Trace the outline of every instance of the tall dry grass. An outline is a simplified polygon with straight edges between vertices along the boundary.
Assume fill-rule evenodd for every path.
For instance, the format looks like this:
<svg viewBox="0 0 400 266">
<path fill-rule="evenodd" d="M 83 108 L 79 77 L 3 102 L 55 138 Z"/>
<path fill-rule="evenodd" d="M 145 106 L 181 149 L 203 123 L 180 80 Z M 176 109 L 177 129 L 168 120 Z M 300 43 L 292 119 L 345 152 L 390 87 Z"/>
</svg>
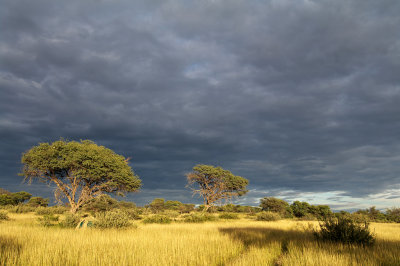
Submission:
<svg viewBox="0 0 400 266">
<path fill-rule="evenodd" d="M 299 222 L 288 220 L 269 222 L 255 221 L 243 219 L 237 220 L 209 222 L 201 224 L 174 223 L 170 224 L 145 224 L 135 222 L 139 226 L 135 229 L 110 229 L 104 230 L 94 229 L 78 230 L 53 227 L 47 228 L 37 225 L 35 214 L 9 214 L 11 221 L 0 222 L 0 264 L 13 265 L 336 265 L 400 265 L 400 224 L 371 224 L 372 230 L 377 234 L 377 241 L 374 247 L 366 248 L 355 246 L 346 246 L 330 243 L 323 243 L 315 241 L 308 227 L 318 225 L 314 222 Z"/>
</svg>

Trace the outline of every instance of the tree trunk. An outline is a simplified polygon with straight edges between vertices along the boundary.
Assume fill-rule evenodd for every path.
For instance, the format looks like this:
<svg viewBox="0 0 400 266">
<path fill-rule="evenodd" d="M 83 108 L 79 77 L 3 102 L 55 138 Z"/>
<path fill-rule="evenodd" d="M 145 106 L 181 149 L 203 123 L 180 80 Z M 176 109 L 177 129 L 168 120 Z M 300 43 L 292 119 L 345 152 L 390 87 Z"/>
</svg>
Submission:
<svg viewBox="0 0 400 266">
<path fill-rule="evenodd" d="M 78 205 L 74 203 L 70 203 L 71 207 L 70 212 L 73 214 L 75 214 L 79 208 L 79 206 Z"/>
</svg>

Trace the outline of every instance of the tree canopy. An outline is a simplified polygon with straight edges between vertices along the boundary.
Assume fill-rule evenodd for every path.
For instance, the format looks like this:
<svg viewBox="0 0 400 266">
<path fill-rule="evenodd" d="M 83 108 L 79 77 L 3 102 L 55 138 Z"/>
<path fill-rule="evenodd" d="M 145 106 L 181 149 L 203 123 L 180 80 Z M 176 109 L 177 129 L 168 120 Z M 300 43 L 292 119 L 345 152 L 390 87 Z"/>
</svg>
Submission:
<svg viewBox="0 0 400 266">
<path fill-rule="evenodd" d="M 25 201 L 30 199 L 32 195 L 30 193 L 23 191 L 12 193 L 6 190 L 2 189 L 0 189 L 0 206 L 3 205 L 16 205 L 25 202 Z"/>
<path fill-rule="evenodd" d="M 284 200 L 273 197 L 266 197 L 260 200 L 260 207 L 261 207 L 263 211 L 267 211 L 279 213 L 282 216 L 290 216 L 291 214 L 291 210 L 289 205 L 290 204 L 285 201 Z"/>
<path fill-rule="evenodd" d="M 139 189 L 141 185 L 141 181 L 128 164 L 128 159 L 103 146 L 100 146 L 89 140 L 73 141 L 68 142 L 63 140 L 59 140 L 52 143 L 42 143 L 32 148 L 23 154 L 21 161 L 24 165 L 22 175 L 30 182 L 35 179 L 49 184 L 54 183 L 57 187 L 54 192 L 57 200 L 61 201 L 62 198 L 67 198 L 71 207 L 71 212 L 75 212 L 86 203 L 95 197 L 103 193 L 119 193 L 132 192 Z"/>
<path fill-rule="evenodd" d="M 192 188 L 194 194 L 199 194 L 204 200 L 205 211 L 217 202 L 223 200 L 223 199 L 228 200 L 236 196 L 241 196 L 248 192 L 246 188 L 249 182 L 248 180 L 242 177 L 233 175 L 229 170 L 224 170 L 223 168 L 210 165 L 204 165 L 200 164 L 193 167 L 193 172 L 187 174 L 188 186 Z"/>
</svg>

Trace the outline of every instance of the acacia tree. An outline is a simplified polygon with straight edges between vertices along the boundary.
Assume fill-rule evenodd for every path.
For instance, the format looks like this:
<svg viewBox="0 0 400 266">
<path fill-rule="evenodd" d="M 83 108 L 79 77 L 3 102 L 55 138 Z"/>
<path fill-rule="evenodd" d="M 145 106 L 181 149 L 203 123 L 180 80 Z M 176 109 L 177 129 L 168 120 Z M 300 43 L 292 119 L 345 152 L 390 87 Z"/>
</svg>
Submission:
<svg viewBox="0 0 400 266">
<path fill-rule="evenodd" d="M 54 193 L 56 199 L 60 202 L 64 197 L 68 200 L 71 207 L 71 212 L 74 213 L 85 204 L 94 198 L 104 193 L 116 193 L 121 194 L 138 190 L 141 185 L 141 181 L 134 173 L 128 164 L 128 160 L 109 149 L 98 145 L 91 141 L 85 140 L 79 142 L 59 140 L 52 143 L 41 143 L 37 146 L 35 146 L 23 154 L 21 161 L 24 165 L 22 174 L 30 184 L 35 179 L 48 184 L 54 183 L 56 186 Z"/>
<path fill-rule="evenodd" d="M 204 200 L 205 211 L 206 211 L 217 202 L 218 202 L 224 199 L 228 200 L 234 197 L 244 195 L 248 191 L 246 187 L 249 181 L 242 177 L 233 175 L 229 170 L 225 170 L 220 167 L 216 167 L 211 165 L 202 165 L 200 164 L 193 167 L 193 172 L 186 174 L 188 185 L 192 190 L 194 194 L 199 194 Z"/>
</svg>

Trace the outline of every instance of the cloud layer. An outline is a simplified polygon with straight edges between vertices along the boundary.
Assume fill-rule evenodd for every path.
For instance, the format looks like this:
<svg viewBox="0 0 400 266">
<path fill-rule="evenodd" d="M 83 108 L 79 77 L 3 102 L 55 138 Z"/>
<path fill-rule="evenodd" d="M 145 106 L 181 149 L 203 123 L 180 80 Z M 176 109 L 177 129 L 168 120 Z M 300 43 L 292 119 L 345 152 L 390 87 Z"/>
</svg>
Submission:
<svg viewBox="0 0 400 266">
<path fill-rule="evenodd" d="M 219 165 L 249 179 L 251 184 L 247 204 L 265 195 L 259 195 L 253 191 L 268 191 L 269 195 L 278 195 L 283 191 L 294 191 L 300 198 L 310 192 L 323 193 L 336 192 L 339 196 L 369 199 L 374 203 L 372 195 L 383 195 L 398 202 L 400 178 L 400 38 L 398 31 L 400 24 L 400 3 L 396 1 L 343 0 L 339 1 L 229 1 L 125 1 L 2 1 L 0 14 L 0 148 L 1 186 L 11 189 L 21 182 L 18 176 L 20 154 L 39 142 L 54 141 L 61 137 L 69 139 L 90 139 L 132 159 L 132 166 L 145 183 L 143 193 L 133 196 L 137 202 L 146 202 L 150 195 L 162 190 L 166 198 L 173 197 L 193 201 L 185 187 L 185 173 L 198 163 Z"/>
</svg>

